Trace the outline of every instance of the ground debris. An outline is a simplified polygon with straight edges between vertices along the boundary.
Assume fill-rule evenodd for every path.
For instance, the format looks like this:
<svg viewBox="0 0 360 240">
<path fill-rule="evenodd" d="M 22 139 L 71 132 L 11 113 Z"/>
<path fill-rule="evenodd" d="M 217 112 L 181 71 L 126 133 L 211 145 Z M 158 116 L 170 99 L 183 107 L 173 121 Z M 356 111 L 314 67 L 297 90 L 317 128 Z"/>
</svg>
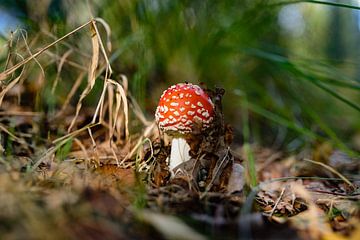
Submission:
<svg viewBox="0 0 360 240">
<path fill-rule="evenodd" d="M 252 189 L 245 182 L 242 162 L 246 157 L 240 144 L 231 145 L 234 137 L 233 131 L 230 125 L 225 124 L 222 109 L 223 89 L 206 90 L 214 102 L 216 116 L 212 127 L 207 132 L 189 137 L 191 159 L 169 172 L 167 160 L 171 150 L 153 123 L 147 120 L 128 91 L 127 78 L 122 75 L 116 79 L 109 79 L 107 74 L 101 74 L 112 70 L 106 54 L 99 58 L 99 40 L 94 22 L 90 21 L 85 25 L 91 25 L 93 53 L 79 60 L 74 53 L 69 60 L 83 63 L 72 87 L 60 82 L 50 86 L 58 101 L 41 102 L 39 94 L 49 88 L 42 72 L 37 68 L 30 67 L 24 68 L 24 75 L 32 79 L 31 83 L 19 77 L 10 80 L 10 75 L 16 74 L 16 69 L 0 76 L 9 81 L 3 82 L 0 114 L 0 238 L 19 239 L 48 239 L 56 237 L 60 239 L 142 239 L 183 238 L 204 239 L 204 234 L 213 238 L 283 238 L 288 235 L 290 239 L 342 239 L 346 237 L 358 240 L 360 225 L 359 159 L 348 155 L 327 142 L 321 142 L 297 155 L 255 145 L 251 146 L 256 162 L 257 179 L 261 183 Z M 96 106 L 89 107 L 82 101 L 100 79 L 105 86 Z M 83 82 L 87 86 L 80 96 L 75 96 L 86 74 L 89 82 Z M 50 60 L 38 54 L 36 58 L 41 69 Z M 41 105 L 47 106 L 40 112 L 34 111 Z M 63 97 L 63 89 L 73 93 Z M 138 130 L 129 135 L 130 127 Z M 63 49 L 58 47 L 59 54 L 64 54 Z M 173 228 L 177 228 L 178 232 L 168 232 Z M 50 44 L 44 52 L 50 53 Z M 15 60 L 9 67 L 17 65 Z M 330 166 L 332 171 L 322 166 Z"/>
</svg>

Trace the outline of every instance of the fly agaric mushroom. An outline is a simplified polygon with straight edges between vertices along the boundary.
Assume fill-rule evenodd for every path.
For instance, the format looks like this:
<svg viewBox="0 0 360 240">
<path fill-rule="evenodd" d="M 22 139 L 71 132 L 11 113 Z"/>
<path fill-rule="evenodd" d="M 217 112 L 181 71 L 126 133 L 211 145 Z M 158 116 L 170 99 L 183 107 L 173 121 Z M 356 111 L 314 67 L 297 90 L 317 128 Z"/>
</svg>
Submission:
<svg viewBox="0 0 360 240">
<path fill-rule="evenodd" d="M 190 159 L 189 153 L 190 147 L 185 140 L 194 133 L 199 133 L 209 128 L 214 118 L 214 105 L 209 97 L 201 87 L 188 83 L 180 83 L 170 87 L 164 91 L 161 97 L 155 114 L 155 118 L 160 130 L 168 135 L 173 137 L 171 145 L 171 152 L 169 162 L 169 167 L 171 171 L 180 164 Z"/>
</svg>

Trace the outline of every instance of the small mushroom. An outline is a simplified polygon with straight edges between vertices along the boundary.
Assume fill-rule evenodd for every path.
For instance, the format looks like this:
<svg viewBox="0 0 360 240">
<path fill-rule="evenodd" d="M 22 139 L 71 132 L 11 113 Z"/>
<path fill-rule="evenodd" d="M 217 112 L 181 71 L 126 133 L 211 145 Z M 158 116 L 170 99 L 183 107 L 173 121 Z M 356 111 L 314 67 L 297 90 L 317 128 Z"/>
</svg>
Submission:
<svg viewBox="0 0 360 240">
<path fill-rule="evenodd" d="M 164 91 L 161 97 L 155 114 L 155 118 L 160 130 L 168 135 L 173 137 L 171 145 L 171 152 L 169 162 L 169 167 L 171 171 L 183 162 L 190 160 L 189 152 L 190 148 L 185 139 L 189 139 L 194 134 L 200 134 L 205 130 L 209 128 L 214 118 L 214 105 L 209 97 L 201 87 L 190 83 L 180 83 L 170 87 Z"/>
</svg>

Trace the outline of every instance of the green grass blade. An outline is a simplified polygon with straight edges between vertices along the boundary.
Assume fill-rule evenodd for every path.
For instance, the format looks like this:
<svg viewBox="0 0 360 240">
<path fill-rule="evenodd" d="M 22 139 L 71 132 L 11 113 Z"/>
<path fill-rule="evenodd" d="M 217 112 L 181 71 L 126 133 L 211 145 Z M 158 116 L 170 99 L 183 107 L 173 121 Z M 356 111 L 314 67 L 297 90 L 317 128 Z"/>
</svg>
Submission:
<svg viewBox="0 0 360 240">
<path fill-rule="evenodd" d="M 303 109 L 307 114 L 324 132 L 324 133 L 328 135 L 332 141 L 338 148 L 352 156 L 359 155 L 355 153 L 355 152 L 348 148 L 332 129 L 324 122 L 319 114 L 308 106 L 306 103 L 302 102 L 302 100 L 298 98 L 297 97 L 297 101 L 302 104 L 301 105 Z"/>
<path fill-rule="evenodd" d="M 257 56 L 271 61 L 282 65 L 284 69 L 286 69 L 297 76 L 301 77 L 297 79 L 304 79 L 312 83 L 319 88 L 336 98 L 350 107 L 360 112 L 360 106 L 352 102 L 348 99 L 342 96 L 323 84 L 315 77 L 309 74 L 306 74 L 293 63 L 286 58 L 282 56 L 276 54 L 270 53 L 255 49 L 251 49 L 247 51 L 248 53 L 253 54 Z"/>
<path fill-rule="evenodd" d="M 321 79 L 318 79 L 322 81 L 322 83 L 330 85 L 334 85 L 334 86 L 346 88 L 354 90 L 359 90 L 360 92 L 360 85 L 356 84 L 349 83 L 342 81 L 334 79 L 325 78 Z"/>
<path fill-rule="evenodd" d="M 294 1 L 284 1 L 275 3 L 270 5 L 275 6 L 292 4 L 301 3 L 310 3 L 326 5 L 337 7 L 347 8 L 351 9 L 360 10 L 360 7 L 352 5 L 346 4 L 341 3 L 324 1 L 312 0 L 296 0 Z"/>
<path fill-rule="evenodd" d="M 295 123 L 285 118 L 267 110 L 259 106 L 254 104 L 248 103 L 247 105 L 248 109 L 280 125 L 284 126 L 310 138 L 311 139 L 317 139 L 322 137 L 318 136 L 314 133 L 308 129 L 298 125 Z"/>
<path fill-rule="evenodd" d="M 244 143 L 243 147 L 246 158 L 247 172 L 248 177 L 246 179 L 248 183 L 251 188 L 257 186 L 257 176 L 255 164 L 255 160 L 251 147 L 249 143 L 250 130 L 248 112 L 248 103 L 246 95 L 243 102 L 244 106 L 244 107 L 242 115 L 243 117 L 243 131 Z"/>
<path fill-rule="evenodd" d="M 303 77 L 299 79 L 303 79 L 307 80 L 312 83 L 319 88 L 323 90 L 339 100 L 356 110 L 360 112 L 360 106 L 352 102 L 348 99 L 342 96 L 334 91 L 328 87 L 324 85 L 318 80 L 314 77 L 308 74 L 306 74 L 299 69 L 292 65 L 292 72 Z"/>
</svg>

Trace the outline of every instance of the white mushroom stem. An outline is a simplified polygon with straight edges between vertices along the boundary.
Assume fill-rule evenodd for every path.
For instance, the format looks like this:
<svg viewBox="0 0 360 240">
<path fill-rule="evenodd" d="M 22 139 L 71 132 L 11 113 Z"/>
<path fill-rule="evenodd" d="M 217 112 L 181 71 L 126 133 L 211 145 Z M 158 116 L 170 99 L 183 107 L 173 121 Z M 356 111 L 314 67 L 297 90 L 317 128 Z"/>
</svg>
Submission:
<svg viewBox="0 0 360 240">
<path fill-rule="evenodd" d="M 189 156 L 190 147 L 187 143 L 185 139 L 181 138 L 173 138 L 171 146 L 171 151 L 169 163 L 169 167 L 171 171 L 179 165 L 184 162 L 190 160 L 190 154 Z"/>
</svg>

